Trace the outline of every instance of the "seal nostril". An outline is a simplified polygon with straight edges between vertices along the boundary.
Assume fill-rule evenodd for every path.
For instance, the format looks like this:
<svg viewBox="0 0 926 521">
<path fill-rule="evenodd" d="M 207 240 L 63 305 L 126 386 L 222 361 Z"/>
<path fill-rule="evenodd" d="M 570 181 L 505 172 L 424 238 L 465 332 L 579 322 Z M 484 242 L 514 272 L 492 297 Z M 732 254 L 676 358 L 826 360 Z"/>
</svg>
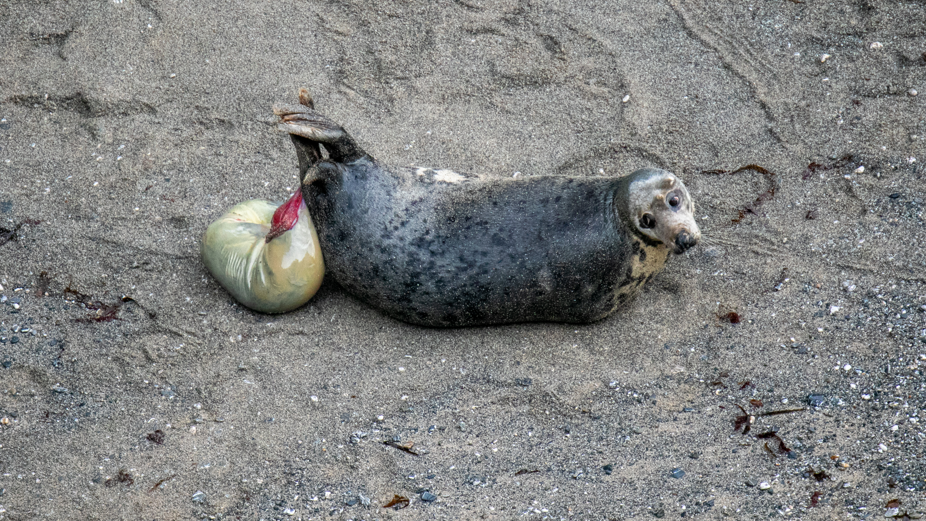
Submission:
<svg viewBox="0 0 926 521">
<path fill-rule="evenodd" d="M 697 244 L 697 239 L 691 236 L 688 232 L 684 231 L 679 233 L 676 237 L 675 242 L 678 252 L 683 252 L 687 250 Z"/>
</svg>

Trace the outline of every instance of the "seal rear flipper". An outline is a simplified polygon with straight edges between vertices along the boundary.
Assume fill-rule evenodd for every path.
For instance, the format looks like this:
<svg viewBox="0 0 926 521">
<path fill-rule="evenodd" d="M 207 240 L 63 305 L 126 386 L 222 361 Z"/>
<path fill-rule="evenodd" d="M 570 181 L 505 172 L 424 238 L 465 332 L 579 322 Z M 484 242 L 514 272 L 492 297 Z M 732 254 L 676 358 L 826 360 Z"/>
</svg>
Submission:
<svg viewBox="0 0 926 521">
<path fill-rule="evenodd" d="M 370 156 L 360 148 L 351 136 L 339 125 L 317 112 L 309 106 L 303 105 L 274 105 L 273 110 L 276 115 L 280 117 L 279 129 L 295 136 L 299 136 L 314 142 L 321 143 L 329 153 L 330 159 L 336 162 L 347 163 Z M 297 152 L 299 152 L 299 145 L 297 144 Z"/>
</svg>

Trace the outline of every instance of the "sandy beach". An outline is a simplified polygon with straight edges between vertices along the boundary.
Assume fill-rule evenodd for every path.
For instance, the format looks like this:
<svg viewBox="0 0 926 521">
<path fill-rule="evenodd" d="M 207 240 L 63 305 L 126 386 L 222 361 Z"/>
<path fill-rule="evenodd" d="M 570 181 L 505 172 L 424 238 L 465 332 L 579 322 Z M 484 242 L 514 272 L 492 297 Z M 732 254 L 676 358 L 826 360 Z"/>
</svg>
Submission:
<svg viewBox="0 0 926 521">
<path fill-rule="evenodd" d="M 67 519 L 583 520 L 676 519 L 920 519 L 926 509 L 926 2 L 868 0 L 847 2 L 662 0 L 654 2 L 550 0 L 171 2 L 162 0 L 6 1 L 0 11 L 0 520 Z M 438 167 L 502 178 L 517 175 L 621 176 L 646 165 L 672 170 L 689 186 L 704 239 L 696 248 L 674 258 L 627 309 L 592 325 L 535 324 L 453 329 L 420 328 L 391 319 L 327 281 L 307 306 L 283 315 L 263 315 L 239 306 L 208 273 L 198 254 L 205 227 L 236 203 L 258 198 L 282 201 L 299 186 L 296 157 L 288 136 L 276 130 L 273 103 L 294 103 L 301 86 L 310 89 L 318 110 L 345 127 L 369 153 L 385 164 Z"/>
</svg>

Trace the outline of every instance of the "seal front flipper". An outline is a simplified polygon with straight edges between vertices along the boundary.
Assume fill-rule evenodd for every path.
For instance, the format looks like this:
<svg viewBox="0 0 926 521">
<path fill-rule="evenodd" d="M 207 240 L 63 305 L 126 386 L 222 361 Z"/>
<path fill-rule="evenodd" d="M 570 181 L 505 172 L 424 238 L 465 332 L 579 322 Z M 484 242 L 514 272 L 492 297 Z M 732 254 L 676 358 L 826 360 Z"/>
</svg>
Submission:
<svg viewBox="0 0 926 521">
<path fill-rule="evenodd" d="M 331 160 L 340 163 L 349 163 L 364 158 L 372 159 L 342 127 L 319 113 L 309 106 L 303 105 L 274 105 L 273 112 L 280 117 L 279 129 L 293 135 L 323 144 L 328 153 Z M 300 147 L 299 143 L 294 139 L 298 151 Z"/>
<path fill-rule="evenodd" d="M 301 181 L 303 193 L 307 196 L 310 201 L 316 200 L 319 195 L 323 196 L 327 195 L 328 190 L 340 184 L 342 171 L 337 164 L 326 160 L 322 160 L 310 166 L 304 174 Z"/>
</svg>

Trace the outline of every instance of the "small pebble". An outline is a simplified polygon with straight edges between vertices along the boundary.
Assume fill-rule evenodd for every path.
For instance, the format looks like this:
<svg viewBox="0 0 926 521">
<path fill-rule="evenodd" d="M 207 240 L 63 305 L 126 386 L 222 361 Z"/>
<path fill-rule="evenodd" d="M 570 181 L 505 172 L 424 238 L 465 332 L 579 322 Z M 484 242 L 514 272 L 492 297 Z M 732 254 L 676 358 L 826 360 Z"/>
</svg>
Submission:
<svg viewBox="0 0 926 521">
<path fill-rule="evenodd" d="M 754 487 L 758 484 L 757 480 L 750 478 L 745 481 L 745 485 L 749 487 Z"/>
<path fill-rule="evenodd" d="M 807 397 L 807 401 L 810 406 L 815 407 L 819 407 L 824 404 L 826 399 L 825 395 L 819 394 L 812 394 Z"/>
<path fill-rule="evenodd" d="M 761 490 L 768 490 L 772 487 L 771 486 L 768 482 L 762 482 L 758 484 L 758 488 Z"/>
<path fill-rule="evenodd" d="M 899 516 L 899 508 L 895 507 L 894 508 L 890 508 L 885 511 L 884 517 L 886 517 L 890 518 Z"/>
<path fill-rule="evenodd" d="M 908 95 L 912 97 L 914 97 L 918 95 L 918 91 L 915 89 L 912 88 L 908 90 Z"/>
<path fill-rule="evenodd" d="M 676 468 L 671 471 L 671 476 L 676 479 L 680 479 L 686 475 L 685 471 L 679 468 Z"/>
<path fill-rule="evenodd" d="M 872 42 L 870 45 L 870 49 L 875 50 L 879 50 L 883 48 L 883 44 L 880 44 L 882 43 L 875 41 L 877 42 Z"/>
<path fill-rule="evenodd" d="M 195 502 L 204 502 L 205 498 L 205 493 L 201 491 L 196 491 L 192 496 L 192 500 Z"/>
<path fill-rule="evenodd" d="M 424 491 L 420 496 L 421 500 L 425 502 L 432 502 L 436 500 L 437 496 L 428 491 Z"/>
<path fill-rule="evenodd" d="M 613 465 L 611 464 L 607 464 L 602 467 L 602 468 L 606 476 L 607 475 L 611 475 L 613 472 Z"/>
</svg>

